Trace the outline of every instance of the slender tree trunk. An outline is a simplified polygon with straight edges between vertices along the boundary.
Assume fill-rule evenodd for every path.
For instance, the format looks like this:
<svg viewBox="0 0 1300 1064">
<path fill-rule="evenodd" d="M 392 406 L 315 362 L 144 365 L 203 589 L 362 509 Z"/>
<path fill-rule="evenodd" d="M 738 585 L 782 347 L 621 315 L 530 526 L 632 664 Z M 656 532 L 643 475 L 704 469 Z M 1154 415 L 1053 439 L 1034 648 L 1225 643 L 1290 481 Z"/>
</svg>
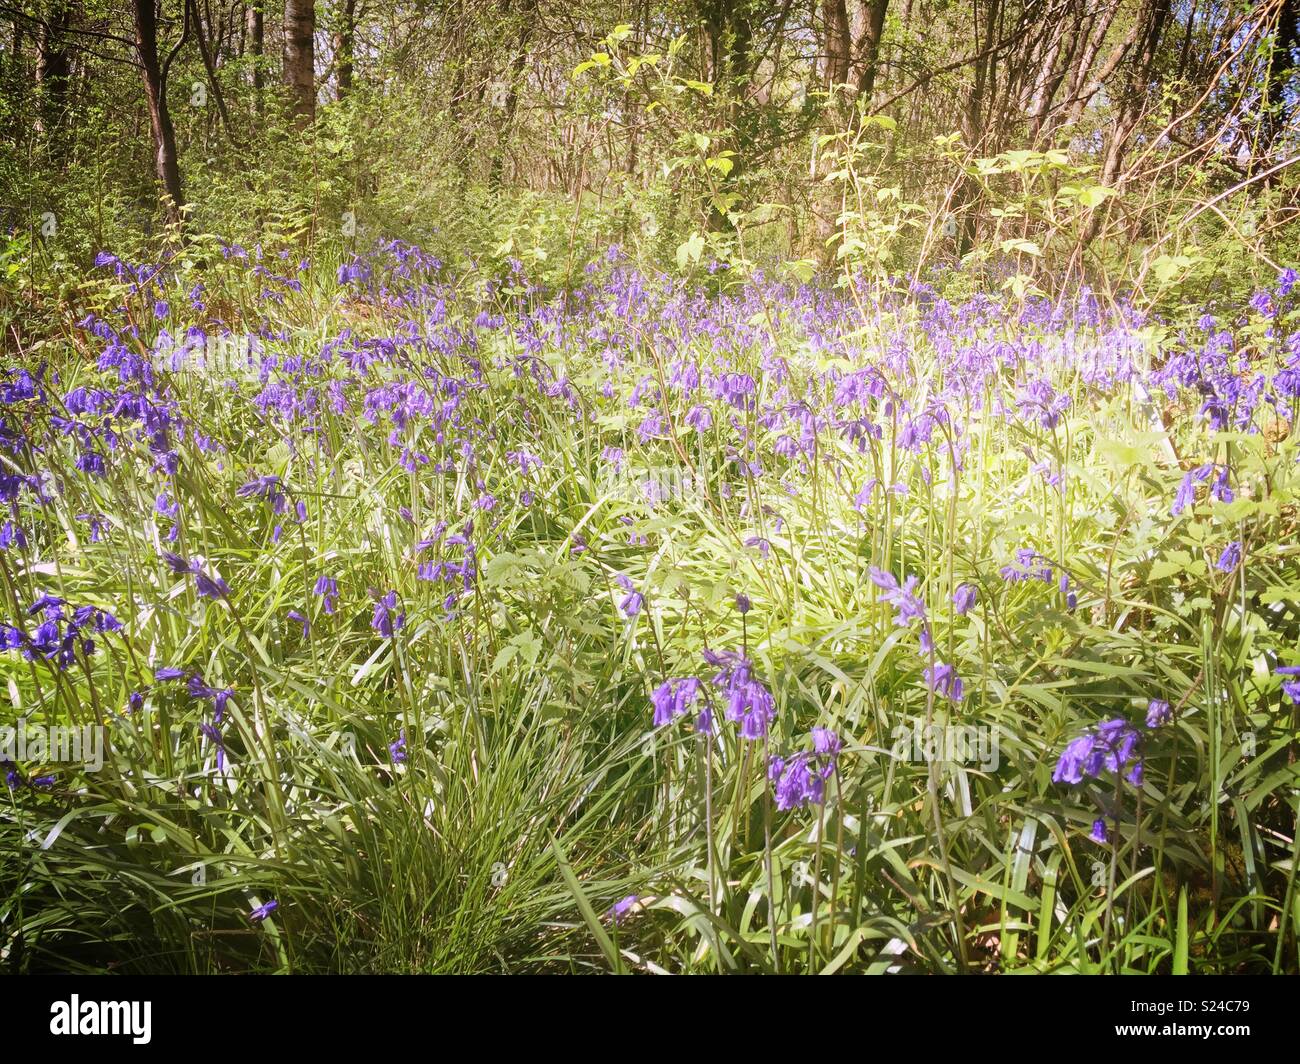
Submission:
<svg viewBox="0 0 1300 1064">
<path fill-rule="evenodd" d="M 823 33 L 820 48 L 822 59 L 821 71 L 823 86 L 827 91 L 833 91 L 836 86 L 841 86 L 849 82 L 852 47 L 850 28 L 846 0 L 822 0 Z"/>
<path fill-rule="evenodd" d="M 261 5 L 262 0 L 257 1 L 248 5 L 246 13 L 245 30 L 247 38 L 247 54 L 252 57 L 252 87 L 256 112 L 259 118 L 264 114 L 263 84 L 264 30 L 264 15 Z"/>
<path fill-rule="evenodd" d="M 26 113 L 24 109 L 24 100 L 26 84 L 25 70 L 22 51 L 23 47 L 23 25 L 20 19 L 14 18 L 12 24 L 12 33 L 10 49 L 3 70 L 3 91 L 7 93 L 13 105 L 6 125 L 5 134 L 12 141 L 17 142 L 22 124 L 22 116 Z"/>
<path fill-rule="evenodd" d="M 1122 100 L 1101 173 L 1101 184 L 1111 186 L 1117 182 L 1129 141 L 1141 117 L 1147 98 L 1158 46 L 1171 6 L 1170 0 L 1149 0 L 1140 19 L 1142 45 Z"/>
<path fill-rule="evenodd" d="M 41 24 L 37 34 L 37 55 L 35 77 L 39 92 L 40 108 L 38 114 L 38 122 L 42 133 L 57 147 L 57 133 L 63 120 L 68 98 L 68 88 L 72 70 L 71 55 L 66 32 L 70 28 L 72 14 L 70 4 L 57 2 L 47 20 Z"/>
<path fill-rule="evenodd" d="M 857 92 L 869 102 L 875 84 L 879 62 L 880 47 L 889 0 L 855 0 L 854 21 L 854 52 L 853 61 Z"/>
<path fill-rule="evenodd" d="M 988 154 L 988 133 L 984 103 L 994 76 L 995 55 L 987 54 L 974 64 L 973 83 L 961 121 L 963 136 L 970 150 L 979 154 Z M 978 235 L 978 205 L 980 194 L 978 182 L 972 176 L 964 175 L 953 198 L 954 208 L 960 215 L 959 255 L 964 256 L 974 248 Z M 976 49 L 986 48 L 994 42 L 1000 4 L 999 0 L 988 0 L 982 34 L 979 25 L 979 0 L 974 0 L 972 7 L 976 36 Z"/>
<path fill-rule="evenodd" d="M 526 67 L 528 43 L 535 27 L 534 18 L 538 0 L 522 0 L 519 10 L 520 17 L 517 47 L 508 72 L 509 81 L 506 87 L 500 136 L 492 157 L 489 178 L 489 187 L 494 190 L 500 187 L 503 175 L 505 142 L 512 127 L 518 103 L 518 88 Z"/>
<path fill-rule="evenodd" d="M 1266 73 L 1265 110 L 1263 117 L 1263 133 L 1260 150 L 1253 154 L 1250 170 L 1252 175 L 1265 168 L 1271 160 L 1271 150 L 1285 127 L 1288 107 L 1284 91 L 1287 81 L 1297 67 L 1293 51 L 1300 48 L 1300 0 L 1281 0 L 1277 14 Z M 1273 177 L 1274 182 L 1280 174 Z"/>
<path fill-rule="evenodd" d="M 1096 18 L 1083 50 L 1067 93 L 1069 108 L 1064 124 L 1072 126 L 1080 120 L 1087 105 L 1114 71 L 1127 51 L 1137 39 L 1141 26 L 1140 21 L 1135 20 L 1132 28 L 1127 36 L 1114 47 L 1095 77 L 1089 80 L 1093 64 L 1109 29 L 1119 9 L 1118 0 L 1113 0 Z"/>
<path fill-rule="evenodd" d="M 298 129 L 304 129 L 314 121 L 316 95 L 314 77 L 315 0 L 285 0 L 284 17 L 283 76 L 290 93 L 295 125 Z"/>
<path fill-rule="evenodd" d="M 340 12 L 340 24 L 334 38 L 336 61 L 336 98 L 341 101 L 352 89 L 354 66 L 355 14 L 356 0 L 344 0 Z"/>
<path fill-rule="evenodd" d="M 206 36 L 203 22 L 197 0 L 186 0 L 195 29 L 196 41 L 205 72 L 221 122 L 231 140 L 236 141 L 235 135 L 217 73 L 215 60 L 209 40 Z M 217 34 L 213 33 L 212 40 L 218 40 Z"/>
<path fill-rule="evenodd" d="M 1053 95 L 1061 78 L 1056 72 L 1058 61 L 1068 33 L 1065 27 L 1065 22 L 1060 22 L 1052 34 L 1046 51 L 1039 64 L 1036 78 L 1032 82 L 1033 88 L 1026 112 L 1030 121 L 1032 134 L 1036 137 L 1040 132 Z"/>
<path fill-rule="evenodd" d="M 170 223 L 181 225 L 183 220 L 182 209 L 185 205 L 173 128 L 166 99 L 166 71 L 159 60 L 156 13 L 153 0 L 133 0 L 133 9 L 137 56 L 142 72 L 154 146 L 155 171 L 163 193 L 162 202 L 164 214 Z"/>
<path fill-rule="evenodd" d="M 1136 24 L 1140 45 L 1121 97 L 1099 177 L 1101 185 L 1113 187 L 1123 184 L 1121 172 L 1128 146 L 1146 105 L 1160 39 L 1171 9 L 1171 0 L 1147 0 Z M 1094 209 L 1082 236 L 1080 246 L 1085 247 L 1095 239 L 1108 212 L 1103 208 Z"/>
</svg>

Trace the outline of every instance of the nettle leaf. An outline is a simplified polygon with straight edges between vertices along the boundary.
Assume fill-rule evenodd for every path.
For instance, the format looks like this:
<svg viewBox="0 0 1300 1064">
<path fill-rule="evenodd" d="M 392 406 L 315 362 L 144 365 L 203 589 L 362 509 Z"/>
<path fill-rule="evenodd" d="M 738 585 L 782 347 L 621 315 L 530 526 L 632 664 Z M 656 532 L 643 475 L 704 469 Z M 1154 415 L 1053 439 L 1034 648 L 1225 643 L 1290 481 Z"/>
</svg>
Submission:
<svg viewBox="0 0 1300 1064">
<path fill-rule="evenodd" d="M 802 283 L 807 284 L 816 274 L 816 261 L 808 259 L 787 261 L 784 265 L 784 269 Z"/>
<path fill-rule="evenodd" d="M 1032 163 L 1040 160 L 1044 157 L 1038 152 L 1031 150 L 1013 150 L 1004 153 L 1001 157 L 1007 161 L 1013 171 L 1021 171 L 1025 169 Z"/>
<path fill-rule="evenodd" d="M 1202 260 L 1200 255 L 1161 255 L 1152 262 L 1152 271 L 1160 283 L 1168 283 L 1176 277 L 1183 275 Z"/>
<path fill-rule="evenodd" d="M 1078 199 L 1081 205 L 1087 208 L 1093 208 L 1098 206 L 1109 198 L 1120 195 L 1117 189 L 1105 186 L 1095 185 L 1080 189 L 1078 193 Z"/>
<path fill-rule="evenodd" d="M 1038 245 L 1032 241 L 1016 238 L 1002 241 L 1000 248 L 1005 253 L 1016 252 L 1036 256 L 1040 256 L 1042 252 Z"/>
<path fill-rule="evenodd" d="M 699 262 L 706 245 L 705 239 L 702 235 L 695 233 L 678 247 L 676 255 L 678 267 L 683 270 L 691 264 Z"/>
<path fill-rule="evenodd" d="M 607 53 L 601 52 L 593 54 L 591 58 L 578 64 L 574 69 L 571 77 L 575 79 L 580 76 L 588 70 L 600 67 L 609 67 L 613 61 Z"/>
</svg>

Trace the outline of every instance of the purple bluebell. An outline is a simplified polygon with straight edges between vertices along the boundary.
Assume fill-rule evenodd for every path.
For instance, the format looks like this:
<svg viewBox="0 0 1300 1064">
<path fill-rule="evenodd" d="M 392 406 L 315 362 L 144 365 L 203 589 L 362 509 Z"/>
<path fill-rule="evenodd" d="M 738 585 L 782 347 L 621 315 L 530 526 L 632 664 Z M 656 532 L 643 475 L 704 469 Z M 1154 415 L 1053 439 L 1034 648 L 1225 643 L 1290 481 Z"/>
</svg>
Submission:
<svg viewBox="0 0 1300 1064">
<path fill-rule="evenodd" d="M 253 909 L 249 914 L 249 919 L 254 922 L 262 922 L 272 914 L 280 906 L 277 900 L 271 899 Z"/>
<path fill-rule="evenodd" d="M 605 912 L 605 919 L 617 927 L 622 925 L 633 912 L 640 900 L 639 896 L 635 894 L 629 894 L 611 905 Z"/>
<path fill-rule="evenodd" d="M 1238 541 L 1232 541 L 1224 548 L 1216 562 L 1216 567 L 1219 571 L 1227 573 L 1234 571 L 1241 564 L 1242 554 L 1242 544 Z"/>
<path fill-rule="evenodd" d="M 1052 778 L 1054 782 L 1078 784 L 1085 778 L 1101 778 L 1103 772 L 1114 774 L 1124 773 L 1129 782 L 1140 785 L 1142 778 L 1142 763 L 1140 755 L 1141 734 L 1124 718 L 1116 718 L 1099 724 L 1068 744 L 1060 757 Z"/>
<path fill-rule="evenodd" d="M 397 630 L 401 629 L 405 625 L 406 613 L 397 611 L 398 601 L 397 592 L 391 590 L 375 602 L 372 618 L 372 628 L 378 632 L 384 638 L 392 638 Z"/>
<path fill-rule="evenodd" d="M 924 622 L 927 618 L 924 604 L 914 592 L 920 580 L 915 576 L 908 576 L 901 586 L 898 581 L 892 574 L 873 566 L 869 570 L 870 579 L 884 593 L 879 597 L 883 600 L 896 608 L 895 625 L 901 627 L 907 627 L 917 620 Z"/>
<path fill-rule="evenodd" d="M 683 677 L 665 681 L 652 691 L 653 723 L 657 727 L 670 723 L 674 718 L 687 714 L 700 695 L 700 681 L 695 677 Z"/>
<path fill-rule="evenodd" d="M 1283 694 L 1292 701 L 1294 705 L 1300 706 L 1300 666 L 1281 666 L 1274 669 L 1275 674 L 1287 678 L 1282 685 Z"/>
<path fill-rule="evenodd" d="M 629 577 L 623 574 L 619 574 L 614 578 L 618 584 L 626 593 L 619 603 L 619 607 L 626 616 L 630 618 L 637 616 L 644 605 L 644 598 L 642 594 L 637 592 Z"/>
<path fill-rule="evenodd" d="M 970 584 L 960 584 L 952 596 L 954 612 L 959 616 L 965 615 L 974 606 L 977 596 L 977 590 L 975 586 Z"/>
</svg>

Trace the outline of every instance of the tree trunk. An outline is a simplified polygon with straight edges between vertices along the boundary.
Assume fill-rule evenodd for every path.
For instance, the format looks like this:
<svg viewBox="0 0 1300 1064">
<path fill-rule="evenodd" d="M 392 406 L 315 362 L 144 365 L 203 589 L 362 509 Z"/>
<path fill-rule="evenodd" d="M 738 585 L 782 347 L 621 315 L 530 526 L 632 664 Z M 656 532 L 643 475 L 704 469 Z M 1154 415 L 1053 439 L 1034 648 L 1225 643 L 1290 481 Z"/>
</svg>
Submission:
<svg viewBox="0 0 1300 1064">
<path fill-rule="evenodd" d="M 264 27 L 264 15 L 260 5 L 262 0 L 258 0 L 247 7 L 245 25 L 247 41 L 247 54 L 252 57 L 252 88 L 257 116 L 261 117 L 264 111 L 263 88 Z"/>
<path fill-rule="evenodd" d="M 340 24 L 335 35 L 334 40 L 337 67 L 336 80 L 336 99 L 341 101 L 352 89 L 354 66 L 355 12 L 356 0 L 344 0 L 340 14 Z"/>
<path fill-rule="evenodd" d="M 858 114 L 855 104 L 859 97 L 869 97 L 874 90 L 879 64 L 881 38 L 889 0 L 821 0 L 822 19 L 819 49 L 822 56 L 821 79 L 832 98 L 825 111 L 824 133 L 832 135 L 857 126 Z M 814 192 L 815 233 L 821 260 L 828 264 L 834 253 L 829 242 L 836 232 L 839 207 L 835 188 L 825 186 L 821 179 L 830 171 L 829 146 L 819 150 L 815 172 L 818 187 Z"/>
<path fill-rule="evenodd" d="M 1103 186 L 1115 187 L 1123 184 L 1121 171 L 1128 146 L 1143 113 L 1148 97 L 1148 88 L 1153 73 L 1159 42 L 1171 9 L 1171 0 L 1147 0 L 1137 22 L 1140 50 L 1132 67 L 1120 101 L 1099 179 Z M 1103 207 L 1094 209 L 1081 238 L 1081 247 L 1085 247 L 1097 237 L 1107 210 Z"/>
<path fill-rule="evenodd" d="M 153 0 L 133 0 L 133 9 L 137 56 L 141 66 L 154 146 L 155 172 L 161 186 L 163 212 L 169 223 L 180 225 L 183 221 L 182 209 L 185 203 L 182 187 L 173 128 L 166 99 L 166 72 L 159 60 L 156 15 Z"/>
<path fill-rule="evenodd" d="M 1120 6 L 1116 0 L 1106 7 L 1096 18 L 1081 53 L 1067 93 L 1069 110 L 1064 120 L 1064 125 L 1073 126 L 1080 120 L 1086 107 L 1118 65 L 1126 52 L 1136 40 L 1140 30 L 1140 22 L 1136 20 L 1129 34 L 1115 46 L 1096 76 L 1089 80 L 1093 64 L 1109 29 Z"/>
<path fill-rule="evenodd" d="M 311 124 L 315 116 L 314 50 L 315 8 L 314 0 L 285 0 L 284 17 L 283 73 L 285 85 L 289 88 L 296 129 L 304 129 Z"/>
<path fill-rule="evenodd" d="M 53 8 L 48 19 L 40 25 L 37 36 L 37 55 L 35 78 L 39 93 L 40 106 L 38 121 L 42 133 L 53 140 L 62 121 L 67 104 L 69 79 L 71 74 L 71 52 L 66 38 L 71 22 L 70 4 L 57 3 Z"/>
<path fill-rule="evenodd" d="M 1129 141 L 1140 119 L 1146 99 L 1159 43 L 1171 6 L 1170 0 L 1149 0 L 1139 21 L 1141 28 L 1141 50 L 1135 63 L 1121 103 L 1101 173 L 1101 184 L 1108 186 L 1116 185 Z"/>
<path fill-rule="evenodd" d="M 1257 173 L 1271 161 L 1272 149 L 1286 126 L 1287 103 L 1284 91 L 1287 82 L 1297 67 L 1293 51 L 1300 48 L 1300 0 L 1281 0 L 1278 12 L 1267 66 L 1261 149 L 1253 154 L 1250 171 L 1252 175 Z"/>
<path fill-rule="evenodd" d="M 962 134 L 968 148 L 976 154 L 991 154 L 984 106 L 986 95 L 990 94 L 995 71 L 996 55 L 989 53 L 984 55 L 974 64 L 973 83 L 961 121 Z M 971 175 L 963 175 L 953 197 L 954 211 L 960 215 L 958 254 L 963 257 L 973 249 L 978 238 L 978 204 L 981 197 L 978 183 Z M 975 45 L 977 49 L 986 49 L 994 42 L 1000 4 L 998 0 L 988 0 L 982 35 L 979 26 L 979 2 L 974 0 L 972 8 L 976 30 Z"/>
<path fill-rule="evenodd" d="M 853 25 L 853 65 L 858 96 L 866 97 L 868 104 L 874 88 L 879 61 L 880 46 L 889 0 L 854 0 Z"/>
<path fill-rule="evenodd" d="M 208 39 L 205 35 L 204 21 L 197 0 L 186 0 L 195 29 L 196 41 L 205 72 L 221 122 L 232 142 L 237 142 L 218 77 L 214 55 Z M 219 35 L 214 31 L 210 37 L 219 42 Z"/>
<path fill-rule="evenodd" d="M 538 0 L 522 0 L 519 11 L 519 27 L 517 48 L 508 71 L 508 82 L 503 103 L 503 114 L 498 141 L 493 153 L 489 175 L 489 188 L 495 191 L 500 187 L 503 175 L 505 143 L 513 124 L 518 102 L 518 87 L 526 66 L 528 43 L 535 27 L 534 17 Z M 508 9 L 508 2 L 503 8 L 503 12 Z"/>
<path fill-rule="evenodd" d="M 848 16 L 845 0 L 822 0 L 823 24 L 823 38 L 820 50 L 823 57 L 822 78 L 824 86 L 828 91 L 849 81 L 851 46 Z"/>
</svg>

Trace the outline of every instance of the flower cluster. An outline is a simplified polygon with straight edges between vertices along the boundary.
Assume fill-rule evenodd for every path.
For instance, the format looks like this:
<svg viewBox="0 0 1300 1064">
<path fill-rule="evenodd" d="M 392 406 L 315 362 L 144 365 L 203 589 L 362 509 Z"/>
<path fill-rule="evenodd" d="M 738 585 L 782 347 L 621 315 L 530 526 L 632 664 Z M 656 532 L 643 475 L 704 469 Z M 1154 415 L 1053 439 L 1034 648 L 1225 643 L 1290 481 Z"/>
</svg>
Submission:
<svg viewBox="0 0 1300 1064">
<path fill-rule="evenodd" d="M 812 730 L 813 750 L 797 752 L 788 758 L 774 756 L 769 759 L 768 776 L 773 785 L 777 808 L 783 811 L 824 802 L 825 783 L 835 772 L 842 744 L 839 735 L 830 729 L 816 727 Z"/>
<path fill-rule="evenodd" d="M 706 649 L 703 653 L 706 663 L 719 669 L 712 682 L 720 689 L 725 702 L 725 720 L 739 723 L 740 736 L 751 741 L 764 738 L 775 715 L 775 704 L 771 691 L 753 675 L 753 663 L 745 656 L 732 652 L 715 652 Z"/>
<path fill-rule="evenodd" d="M 17 650 L 28 660 L 43 659 L 51 662 L 63 671 L 76 662 L 78 653 L 88 657 L 96 651 L 95 636 L 121 630 L 123 626 L 112 613 L 93 606 L 72 607 L 59 597 L 47 594 L 41 596 L 28 607 L 28 616 L 40 619 L 37 627 L 30 634 L 20 625 L 0 624 L 0 649 Z"/>
<path fill-rule="evenodd" d="M 197 592 L 202 597 L 218 600 L 223 599 L 229 600 L 231 589 L 221 577 L 211 575 L 206 571 L 202 562 L 198 560 L 187 560 L 172 552 L 164 551 L 162 556 L 169 569 L 176 575 L 192 575 L 195 579 Z"/>
<path fill-rule="evenodd" d="M 1142 733 L 1124 718 L 1115 718 L 1097 725 L 1068 744 L 1059 759 L 1052 777 L 1054 782 L 1077 784 L 1088 778 L 1101 778 L 1104 772 L 1112 776 L 1122 774 L 1131 784 L 1141 787 L 1143 779 L 1143 763 L 1141 755 Z M 1152 699 L 1148 704 L 1145 725 L 1149 730 L 1169 724 L 1173 716 L 1170 705 L 1166 700 Z"/>
<path fill-rule="evenodd" d="M 700 680 L 695 677 L 683 677 L 666 681 L 654 689 L 651 695 L 651 702 L 654 710 L 653 723 L 657 727 L 667 724 L 677 717 L 687 714 L 700 696 Z M 702 732 L 708 728 L 701 728 Z"/>
</svg>

